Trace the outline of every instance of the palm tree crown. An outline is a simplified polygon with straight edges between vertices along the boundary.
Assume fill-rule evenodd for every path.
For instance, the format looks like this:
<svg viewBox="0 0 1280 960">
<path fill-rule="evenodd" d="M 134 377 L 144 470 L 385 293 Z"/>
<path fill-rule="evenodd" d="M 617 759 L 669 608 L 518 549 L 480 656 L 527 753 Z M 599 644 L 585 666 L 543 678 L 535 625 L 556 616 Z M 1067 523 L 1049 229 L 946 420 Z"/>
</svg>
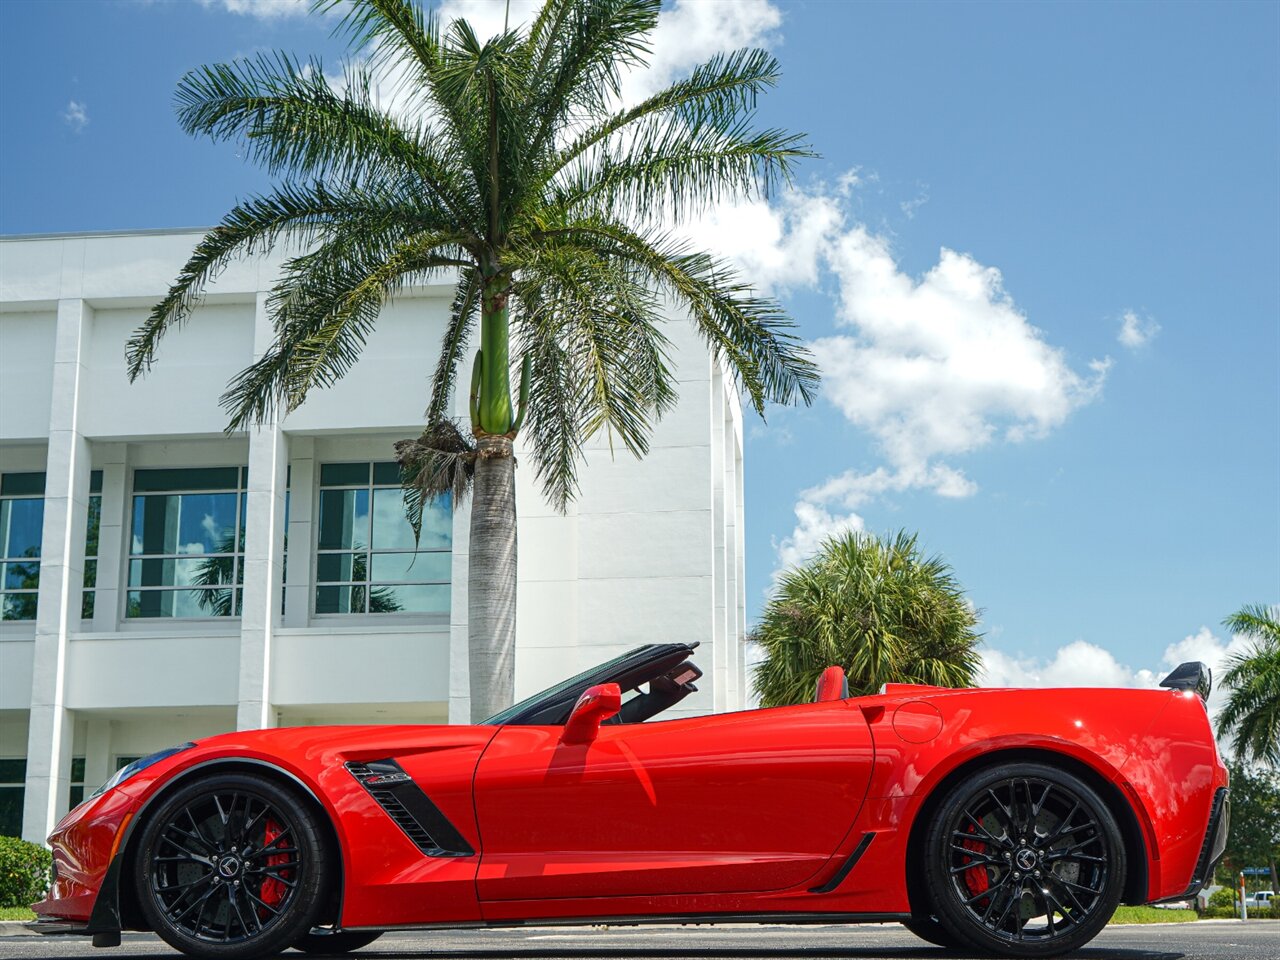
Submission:
<svg viewBox="0 0 1280 960">
<path fill-rule="evenodd" d="M 1229 691 L 1226 704 L 1218 715 L 1218 735 L 1233 742 L 1237 758 L 1246 762 L 1253 760 L 1280 767 L 1280 619 L 1276 609 L 1260 605 L 1247 605 L 1224 619 L 1224 625 L 1234 633 L 1246 635 L 1251 641 L 1250 647 L 1228 659 L 1222 681 L 1223 688 Z"/>
<path fill-rule="evenodd" d="M 468 617 L 472 717 L 478 721 L 510 704 L 514 685 L 516 526 L 513 441 L 523 431 L 543 492 L 560 509 L 575 495 L 584 440 L 603 428 L 638 457 L 647 451 L 653 424 L 677 399 L 663 324 L 668 302 L 689 319 L 762 416 L 768 402 L 810 401 L 817 371 L 778 304 L 757 294 L 725 264 L 677 239 L 671 225 L 721 198 L 766 193 L 789 177 L 795 160 L 809 153 L 798 136 L 751 126 L 755 97 L 778 80 L 777 61 L 761 50 L 745 50 L 714 57 L 674 84 L 634 105 L 621 105 L 621 73 L 645 62 L 661 0 L 548 0 L 530 24 L 482 41 L 464 19 L 443 28 L 413 0 L 316 0 L 317 9 L 343 8 L 341 28 L 367 59 L 347 66 L 340 85 L 330 84 L 321 65 L 278 54 L 197 69 L 182 79 L 177 92 L 178 119 L 189 133 L 242 143 L 249 156 L 283 179 L 274 191 L 239 204 L 199 243 L 170 290 L 128 344 L 128 372 L 135 379 L 153 363 L 162 334 L 187 319 L 208 282 L 231 260 L 289 240 L 293 253 L 268 299 L 276 337 L 263 356 L 233 379 L 222 399 L 233 430 L 271 420 L 301 405 L 311 389 L 333 384 L 357 361 L 383 306 L 407 286 L 445 272 L 458 281 L 434 369 L 423 435 L 398 445 L 409 518 L 418 530 L 425 501 L 445 493 L 471 493 Z M 458 368 L 479 326 L 469 394 L 470 438 L 448 417 Z M 406 107 L 393 113 L 380 102 L 377 83 L 388 71 L 401 78 L 395 95 Z M 514 395 L 510 375 L 516 359 L 521 373 Z"/>
<path fill-rule="evenodd" d="M 966 600 L 945 561 L 920 555 L 916 536 L 901 532 L 885 539 L 856 531 L 826 540 L 814 558 L 782 575 L 751 639 L 762 647 L 767 657 L 756 669 L 755 686 L 764 707 L 811 701 L 819 675 L 830 664 L 845 668 L 852 696 L 874 694 L 885 682 L 910 682 L 952 687 L 973 686 L 980 663 L 976 611 Z"/>
<path fill-rule="evenodd" d="M 222 400 L 235 430 L 297 407 L 312 388 L 331 385 L 355 363 L 383 305 L 409 284 L 443 271 L 457 272 L 458 285 L 431 385 L 428 424 L 446 419 L 458 365 L 481 317 L 480 350 L 473 373 L 471 415 L 473 435 L 511 436 L 526 423 L 537 473 L 550 500 L 562 507 L 574 494 L 582 440 L 607 427 L 635 454 L 645 453 L 654 419 L 670 407 L 676 395 L 661 326 L 663 293 L 683 309 L 761 414 L 767 402 L 809 401 L 818 377 L 777 303 L 757 296 L 727 265 L 675 238 L 667 225 L 722 198 L 771 190 L 807 151 L 797 136 L 750 126 L 755 97 L 779 77 L 775 59 L 759 49 L 716 56 L 676 83 L 632 106 L 618 107 L 622 70 L 644 63 L 660 0 L 549 0 L 529 26 L 481 41 L 465 20 L 444 29 L 412 0 L 356 0 L 341 23 L 354 46 L 371 54 L 332 85 L 320 65 L 277 54 L 197 69 L 183 79 L 176 94 L 180 122 L 189 133 L 242 141 L 250 157 L 284 179 L 275 191 L 240 203 L 201 241 L 168 294 L 129 343 L 129 374 L 136 378 L 151 365 L 163 333 L 186 320 L 205 286 L 230 260 L 287 239 L 305 250 L 289 260 L 270 300 L 277 338 L 265 355 L 235 378 Z M 404 70 L 405 112 L 390 113 L 376 95 L 378 70 L 394 63 Z M 514 398 L 508 381 L 512 354 L 522 362 L 521 387 Z M 443 474 L 452 483 L 457 461 L 445 458 Z M 436 449 L 425 436 L 417 451 Z"/>
</svg>

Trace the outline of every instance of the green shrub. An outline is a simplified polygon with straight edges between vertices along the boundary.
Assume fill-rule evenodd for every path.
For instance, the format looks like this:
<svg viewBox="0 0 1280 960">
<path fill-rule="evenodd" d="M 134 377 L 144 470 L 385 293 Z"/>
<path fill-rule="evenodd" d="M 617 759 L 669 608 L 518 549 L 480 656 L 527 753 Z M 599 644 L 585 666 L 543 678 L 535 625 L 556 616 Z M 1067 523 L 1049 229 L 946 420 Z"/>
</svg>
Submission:
<svg viewBox="0 0 1280 960">
<path fill-rule="evenodd" d="M 1230 887 L 1225 886 L 1210 893 L 1208 901 L 1208 906 L 1212 908 L 1221 907 L 1233 907 L 1236 902 L 1236 893 L 1234 889 Z"/>
<path fill-rule="evenodd" d="M 49 886 L 51 877 L 52 854 L 44 847 L 13 837 L 0 837 L 0 907 L 25 907 L 34 902 L 42 899 Z"/>
<path fill-rule="evenodd" d="M 1237 912 L 1235 908 L 1231 906 L 1221 907 L 1210 906 L 1200 914 L 1201 919 L 1229 919 L 1237 916 Z"/>
</svg>

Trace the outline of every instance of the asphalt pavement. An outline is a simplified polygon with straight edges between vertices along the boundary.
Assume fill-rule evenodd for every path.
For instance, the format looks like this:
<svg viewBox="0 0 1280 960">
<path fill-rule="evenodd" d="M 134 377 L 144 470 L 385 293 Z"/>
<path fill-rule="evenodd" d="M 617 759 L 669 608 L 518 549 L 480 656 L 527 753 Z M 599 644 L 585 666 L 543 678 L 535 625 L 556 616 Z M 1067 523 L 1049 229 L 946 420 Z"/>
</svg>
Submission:
<svg viewBox="0 0 1280 960">
<path fill-rule="evenodd" d="M 971 955 L 945 951 L 922 942 L 897 924 L 884 925 L 767 927 L 744 925 L 689 927 L 557 928 L 391 933 L 348 957 L 371 960 L 739 960 L 842 958 L 849 960 L 961 960 Z M 1192 923 L 1108 927 L 1091 945 L 1071 956 L 1093 960 L 1280 960 L 1280 922 L 1203 921 Z M 127 934 L 120 948 L 95 950 L 85 938 L 13 935 L 0 937 L 0 960 L 80 960 L 133 960 L 181 957 L 159 939 L 149 934 Z M 281 956 L 301 960 L 305 955 L 291 951 Z"/>
</svg>

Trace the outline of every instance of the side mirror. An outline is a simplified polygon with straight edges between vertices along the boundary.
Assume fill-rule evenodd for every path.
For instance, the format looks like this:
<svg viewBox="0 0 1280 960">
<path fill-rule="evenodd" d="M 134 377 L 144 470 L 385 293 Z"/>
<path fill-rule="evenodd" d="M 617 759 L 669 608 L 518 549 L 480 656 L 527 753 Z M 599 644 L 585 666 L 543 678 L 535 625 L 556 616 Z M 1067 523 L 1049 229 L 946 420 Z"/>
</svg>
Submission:
<svg viewBox="0 0 1280 960">
<path fill-rule="evenodd" d="M 621 708 L 621 690 L 616 682 L 589 687 L 581 696 L 575 705 L 561 735 L 561 742 L 572 745 L 585 744 L 594 740 L 598 734 L 601 723 L 617 714 Z"/>
</svg>

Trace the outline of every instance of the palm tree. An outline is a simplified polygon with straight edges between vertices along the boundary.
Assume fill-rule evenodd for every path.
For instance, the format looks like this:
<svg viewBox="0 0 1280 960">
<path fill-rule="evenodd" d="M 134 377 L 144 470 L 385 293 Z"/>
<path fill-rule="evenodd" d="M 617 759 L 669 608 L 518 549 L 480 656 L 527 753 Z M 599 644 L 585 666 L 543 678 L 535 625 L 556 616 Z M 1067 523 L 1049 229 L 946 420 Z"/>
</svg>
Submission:
<svg viewBox="0 0 1280 960">
<path fill-rule="evenodd" d="M 463 19 L 442 27 L 413 0 L 353 0 L 340 24 L 355 49 L 371 51 L 367 62 L 348 65 L 339 90 L 325 79 L 321 65 L 278 54 L 200 68 L 183 78 L 176 93 L 179 120 L 188 133 L 235 141 L 283 182 L 273 191 L 240 203 L 200 241 L 172 287 L 128 343 L 129 377 L 148 370 L 163 334 L 186 320 L 207 282 L 232 260 L 288 239 L 302 251 L 287 261 L 269 300 L 277 338 L 261 359 L 234 377 L 222 399 L 234 431 L 295 410 L 312 388 L 332 385 L 355 363 L 384 303 L 430 275 L 457 276 L 457 286 L 432 380 L 424 434 L 398 451 L 407 476 L 406 507 L 416 524 L 424 499 L 472 487 L 469 619 L 472 715 L 481 719 L 509 703 L 513 694 L 516 560 L 513 440 L 522 433 L 546 497 L 561 509 L 574 497 L 584 439 L 604 429 L 637 457 L 646 453 L 653 424 L 677 399 L 663 328 L 666 300 L 683 311 L 762 416 L 767 402 L 810 401 L 818 376 L 777 302 L 760 297 L 724 263 L 677 240 L 669 226 L 723 198 L 766 193 L 790 177 L 794 162 L 809 153 L 798 136 L 751 126 L 756 96 L 779 78 L 777 61 L 759 49 L 716 56 L 676 83 L 634 105 L 620 107 L 621 72 L 645 63 L 661 0 L 549 0 L 529 25 L 483 41 Z M 479 344 L 470 378 L 469 431 L 448 419 L 455 375 L 478 324 Z M 383 109 L 374 90 L 378 72 L 394 64 L 409 116 Z M 520 384 L 514 398 L 510 379 L 517 360 Z M 316 0 L 318 10 L 339 6 L 341 0 Z"/>
<path fill-rule="evenodd" d="M 829 665 L 844 667 L 853 696 L 872 694 L 887 682 L 909 682 L 951 687 L 973 687 L 979 664 L 976 610 L 966 601 L 947 564 L 939 558 L 920 556 L 916 536 L 902 532 L 884 539 L 855 531 L 827 539 L 810 561 L 783 574 L 750 639 L 762 647 L 767 658 L 756 667 L 755 688 L 763 707 L 811 701 L 819 675 Z"/>
<path fill-rule="evenodd" d="M 1280 768 L 1280 619 L 1276 609 L 1260 605 L 1247 605 L 1227 617 L 1222 624 L 1234 633 L 1246 636 L 1251 642 L 1250 648 L 1227 659 L 1221 685 L 1229 692 L 1226 704 L 1218 715 L 1218 736 L 1233 741 L 1236 756 L 1239 760 L 1261 762 Z"/>
</svg>

